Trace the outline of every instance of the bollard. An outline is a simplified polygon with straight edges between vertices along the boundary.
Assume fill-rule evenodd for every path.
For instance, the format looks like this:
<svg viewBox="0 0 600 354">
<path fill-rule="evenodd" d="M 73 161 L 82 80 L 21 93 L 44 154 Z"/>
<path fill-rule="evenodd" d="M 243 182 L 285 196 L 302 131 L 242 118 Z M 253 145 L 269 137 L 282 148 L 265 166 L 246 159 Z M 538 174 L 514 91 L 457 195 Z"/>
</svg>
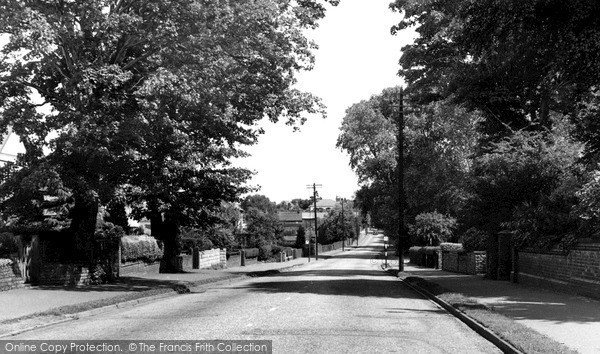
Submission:
<svg viewBox="0 0 600 354">
<path fill-rule="evenodd" d="M 245 250 L 241 250 L 240 253 L 241 262 L 241 266 L 245 266 L 246 261 L 245 256 Z"/>
</svg>

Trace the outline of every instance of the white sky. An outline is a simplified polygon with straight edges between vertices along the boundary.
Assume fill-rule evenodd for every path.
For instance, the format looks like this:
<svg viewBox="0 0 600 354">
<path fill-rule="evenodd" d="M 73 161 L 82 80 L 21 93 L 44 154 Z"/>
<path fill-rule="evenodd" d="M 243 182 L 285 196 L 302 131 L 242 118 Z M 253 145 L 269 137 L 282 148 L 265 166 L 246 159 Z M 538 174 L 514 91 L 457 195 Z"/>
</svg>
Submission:
<svg viewBox="0 0 600 354">
<path fill-rule="evenodd" d="M 358 187 L 357 178 L 348 165 L 350 157 L 335 147 L 345 110 L 351 105 L 381 92 L 384 88 L 399 85 L 403 82 L 397 75 L 401 47 L 411 42 L 415 35 L 412 31 L 391 36 L 390 27 L 399 22 L 402 16 L 388 9 L 390 0 L 342 0 L 337 7 L 330 7 L 319 28 L 309 35 L 320 45 L 316 54 L 316 64 L 314 70 L 299 74 L 298 88 L 321 97 L 327 108 L 326 120 L 316 117 L 308 120 L 299 132 L 292 132 L 291 127 L 285 126 L 282 122 L 275 124 L 268 122 L 263 123 L 266 133 L 259 138 L 259 143 L 246 149 L 252 156 L 236 163 L 257 172 L 249 184 L 262 186 L 258 194 L 264 194 L 272 200 L 278 202 L 295 198 L 308 198 L 312 192 L 305 186 L 314 182 L 323 186 L 319 191 L 320 197 L 333 199 L 337 196 L 351 198 Z"/>
</svg>

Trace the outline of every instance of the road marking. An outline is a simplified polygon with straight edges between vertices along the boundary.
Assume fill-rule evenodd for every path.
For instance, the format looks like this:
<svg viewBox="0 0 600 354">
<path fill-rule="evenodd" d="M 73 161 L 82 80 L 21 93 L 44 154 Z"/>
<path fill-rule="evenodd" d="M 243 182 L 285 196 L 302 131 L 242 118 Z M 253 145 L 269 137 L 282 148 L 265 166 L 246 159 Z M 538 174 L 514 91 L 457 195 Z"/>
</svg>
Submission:
<svg viewBox="0 0 600 354">
<path fill-rule="evenodd" d="M 276 310 L 277 308 L 278 307 L 274 307 L 270 309 L 269 312 L 272 312 Z"/>
</svg>

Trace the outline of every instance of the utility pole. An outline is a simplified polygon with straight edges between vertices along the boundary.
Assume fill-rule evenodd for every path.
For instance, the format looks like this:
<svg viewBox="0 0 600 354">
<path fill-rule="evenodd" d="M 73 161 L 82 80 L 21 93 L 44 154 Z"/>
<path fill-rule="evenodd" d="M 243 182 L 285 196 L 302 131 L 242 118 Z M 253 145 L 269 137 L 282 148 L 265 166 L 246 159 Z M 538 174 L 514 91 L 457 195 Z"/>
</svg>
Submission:
<svg viewBox="0 0 600 354">
<path fill-rule="evenodd" d="M 341 198 L 341 204 L 342 222 L 342 242 L 343 240 L 342 247 L 342 251 L 346 250 L 345 249 L 345 244 L 346 240 L 345 233 L 345 227 L 344 208 L 344 204 L 345 198 Z"/>
<path fill-rule="evenodd" d="M 399 264 L 399 270 L 400 272 L 404 271 L 404 262 L 403 257 L 405 238 L 403 234 L 404 228 L 404 171 L 403 140 L 404 119 L 403 104 L 403 88 L 400 86 L 398 111 L 396 124 L 397 126 L 397 161 L 398 177 L 397 175 L 398 183 L 398 214 L 399 218 L 398 227 L 398 242 Z"/>
<path fill-rule="evenodd" d="M 322 185 L 314 183 L 311 185 L 307 185 L 307 188 L 312 188 L 313 190 L 313 207 L 314 211 L 315 239 L 315 261 L 319 260 L 318 259 L 318 233 L 317 226 L 318 228 L 317 217 L 317 209 L 316 205 L 317 199 L 317 193 L 316 189 L 322 187 Z M 309 244 L 309 250 L 310 248 L 310 242 Z"/>
</svg>

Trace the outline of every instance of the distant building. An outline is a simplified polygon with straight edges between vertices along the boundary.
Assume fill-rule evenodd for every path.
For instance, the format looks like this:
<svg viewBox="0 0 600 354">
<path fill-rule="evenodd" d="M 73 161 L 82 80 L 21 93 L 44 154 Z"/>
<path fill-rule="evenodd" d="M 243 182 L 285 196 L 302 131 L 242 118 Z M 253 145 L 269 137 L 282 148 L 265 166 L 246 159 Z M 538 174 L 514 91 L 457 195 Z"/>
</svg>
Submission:
<svg viewBox="0 0 600 354">
<path fill-rule="evenodd" d="M 285 241 L 296 241 L 297 232 L 298 228 L 303 225 L 302 220 L 302 211 L 278 211 L 277 216 L 284 230 L 283 234 Z"/>
</svg>

